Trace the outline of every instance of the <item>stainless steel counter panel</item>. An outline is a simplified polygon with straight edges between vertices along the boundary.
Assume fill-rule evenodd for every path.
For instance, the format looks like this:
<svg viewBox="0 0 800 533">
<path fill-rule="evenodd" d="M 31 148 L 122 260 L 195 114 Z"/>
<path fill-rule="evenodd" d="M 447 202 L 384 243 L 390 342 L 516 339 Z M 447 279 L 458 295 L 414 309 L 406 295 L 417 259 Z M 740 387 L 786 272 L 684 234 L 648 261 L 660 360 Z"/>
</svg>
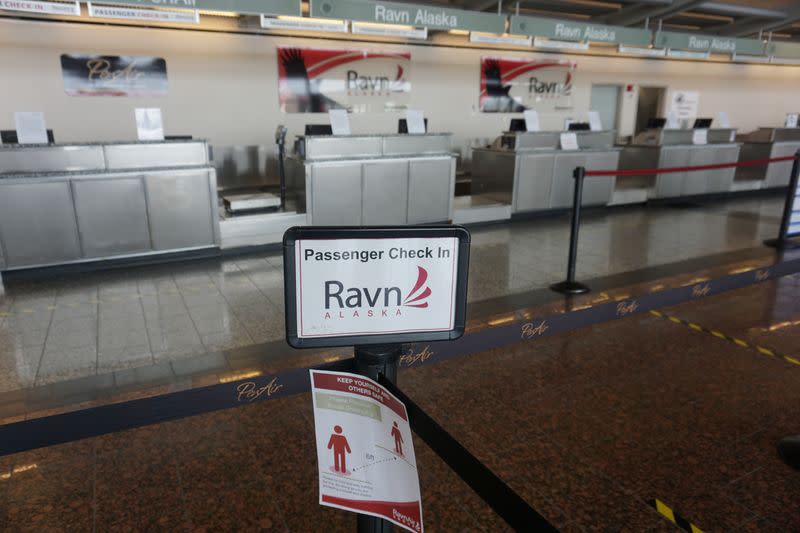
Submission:
<svg viewBox="0 0 800 533">
<path fill-rule="evenodd" d="M 259 145 L 237 146 L 215 146 L 211 147 L 212 163 L 216 170 L 219 190 L 230 190 L 259 187 L 267 185 L 279 185 L 279 175 L 276 166 L 275 146 Z"/>
<path fill-rule="evenodd" d="M 13 173 L 53 172 L 74 171 L 87 171 L 102 170 L 106 168 L 103 147 L 99 145 L 46 145 L 42 146 L 14 145 L 0 146 L 0 174 Z"/>
<path fill-rule="evenodd" d="M 416 224 L 440 222 L 452 220 L 455 185 L 455 179 L 456 161 L 455 157 L 439 157 L 435 158 L 422 158 L 409 160 L 408 209 L 407 224 Z"/>
<path fill-rule="evenodd" d="M 383 147 L 382 154 L 386 156 L 414 156 L 432 154 L 439 154 L 448 153 L 452 150 L 450 134 L 419 134 L 415 135 L 393 135 L 383 137 Z"/>
<path fill-rule="evenodd" d="M 408 200 L 408 162 L 403 160 L 392 160 L 388 161 L 372 161 L 364 163 L 362 167 L 362 183 L 361 224 L 366 225 L 378 225 L 382 224 L 401 225 L 407 223 Z"/>
<path fill-rule="evenodd" d="M 383 141 L 382 137 L 370 136 L 359 137 L 353 136 L 307 136 L 305 140 L 305 160 L 330 159 L 345 159 L 374 156 L 381 156 L 383 149 Z"/>
<path fill-rule="evenodd" d="M 4 269 L 25 268 L 137 255 L 142 255 L 219 246 L 219 225 L 216 201 L 216 179 L 213 167 L 82 174 L 10 175 L 0 178 L 0 248 L 5 259 Z"/>
<path fill-rule="evenodd" d="M 114 144 L 104 145 L 107 170 L 124 170 L 148 167 L 165 167 L 174 168 L 178 167 L 208 165 L 208 145 L 204 141 L 182 142 Z"/>
<path fill-rule="evenodd" d="M 756 131 L 740 137 L 743 141 L 740 160 L 768 159 L 792 156 L 800 149 L 800 128 L 760 128 Z M 737 168 L 736 175 L 736 181 L 760 181 L 764 188 L 788 186 L 791 176 L 792 161 L 786 161 L 762 165 Z"/>
<path fill-rule="evenodd" d="M 762 127 L 754 131 L 742 136 L 742 140 L 746 142 L 757 143 L 768 143 L 790 141 L 800 141 L 800 128 L 787 128 L 783 127 L 779 128 Z"/>
</svg>

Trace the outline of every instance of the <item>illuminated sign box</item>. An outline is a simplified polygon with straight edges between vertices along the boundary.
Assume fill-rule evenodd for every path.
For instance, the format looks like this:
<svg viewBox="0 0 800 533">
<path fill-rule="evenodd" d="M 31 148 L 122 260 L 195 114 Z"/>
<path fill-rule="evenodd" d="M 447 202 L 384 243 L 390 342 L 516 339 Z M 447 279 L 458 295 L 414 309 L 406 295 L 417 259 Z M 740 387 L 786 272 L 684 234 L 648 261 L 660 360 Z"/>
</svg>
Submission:
<svg viewBox="0 0 800 533">
<path fill-rule="evenodd" d="M 297 348 L 401 343 L 457 339 L 464 333 L 470 236 L 467 230 L 458 226 L 402 227 L 361 228 L 345 227 L 298 227 L 288 230 L 284 236 L 284 264 L 286 335 L 290 345 Z"/>
</svg>

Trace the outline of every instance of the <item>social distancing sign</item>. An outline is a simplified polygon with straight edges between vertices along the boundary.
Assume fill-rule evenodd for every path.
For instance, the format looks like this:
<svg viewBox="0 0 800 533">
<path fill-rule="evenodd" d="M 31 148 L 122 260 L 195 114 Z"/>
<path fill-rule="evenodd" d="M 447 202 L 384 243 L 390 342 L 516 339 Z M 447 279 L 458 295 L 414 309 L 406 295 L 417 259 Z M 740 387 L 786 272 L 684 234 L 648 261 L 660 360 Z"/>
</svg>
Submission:
<svg viewBox="0 0 800 533">
<path fill-rule="evenodd" d="M 417 467 L 406 407 L 394 395 L 373 380 L 356 374 L 310 370 L 311 378 L 319 475 L 319 503 L 323 505 L 383 518 L 412 532 L 423 532 L 421 500 Z"/>
</svg>

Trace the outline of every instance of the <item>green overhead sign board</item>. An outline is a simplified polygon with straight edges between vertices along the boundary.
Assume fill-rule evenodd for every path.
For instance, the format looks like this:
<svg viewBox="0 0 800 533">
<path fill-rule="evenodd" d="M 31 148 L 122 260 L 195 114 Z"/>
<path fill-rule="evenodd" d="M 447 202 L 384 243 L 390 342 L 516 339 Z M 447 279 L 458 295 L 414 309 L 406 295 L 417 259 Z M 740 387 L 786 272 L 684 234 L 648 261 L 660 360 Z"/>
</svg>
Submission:
<svg viewBox="0 0 800 533">
<path fill-rule="evenodd" d="M 406 25 L 447 30 L 454 29 L 495 33 L 505 33 L 505 17 L 489 13 L 411 4 L 361 0 L 311 0 L 310 15 L 316 18 L 328 18 L 377 23 Z"/>
<path fill-rule="evenodd" d="M 760 55 L 764 54 L 764 42 L 754 39 L 744 39 L 707 35 L 670 32 L 663 31 L 656 34 L 654 43 L 657 48 L 666 48 L 704 52 L 719 53 Z"/>
<path fill-rule="evenodd" d="M 642 29 L 596 24 L 579 21 L 550 19 L 546 18 L 523 16 L 512 16 L 510 33 L 532 36 L 564 41 L 583 41 L 646 46 L 650 44 L 652 36 L 650 31 Z"/>
<path fill-rule="evenodd" d="M 300 0 L 102 0 L 102 4 L 109 4 L 142 7 L 193 9 L 212 11 L 232 12 L 246 14 L 287 15 L 299 16 L 302 14 Z"/>
<path fill-rule="evenodd" d="M 773 42 L 768 45 L 768 55 L 780 58 L 784 58 L 795 59 L 800 58 L 800 44 L 784 42 Z"/>
</svg>

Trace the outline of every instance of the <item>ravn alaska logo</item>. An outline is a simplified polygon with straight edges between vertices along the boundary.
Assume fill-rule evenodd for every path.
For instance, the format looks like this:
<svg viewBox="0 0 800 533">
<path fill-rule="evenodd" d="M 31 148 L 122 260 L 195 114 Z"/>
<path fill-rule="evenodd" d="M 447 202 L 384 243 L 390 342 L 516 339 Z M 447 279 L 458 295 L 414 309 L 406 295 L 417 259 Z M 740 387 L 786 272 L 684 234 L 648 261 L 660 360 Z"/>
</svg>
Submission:
<svg viewBox="0 0 800 533">
<path fill-rule="evenodd" d="M 383 287 L 378 287 L 371 290 L 366 287 L 352 287 L 346 288 L 342 282 L 333 280 L 325 281 L 325 319 L 353 317 L 353 318 L 370 317 L 391 317 L 402 316 L 402 307 L 419 308 L 427 308 L 429 304 L 427 300 L 433 291 L 426 284 L 428 277 L 428 271 L 422 267 L 418 266 L 418 275 L 413 287 L 404 297 L 401 289 L 397 286 Z"/>
</svg>

